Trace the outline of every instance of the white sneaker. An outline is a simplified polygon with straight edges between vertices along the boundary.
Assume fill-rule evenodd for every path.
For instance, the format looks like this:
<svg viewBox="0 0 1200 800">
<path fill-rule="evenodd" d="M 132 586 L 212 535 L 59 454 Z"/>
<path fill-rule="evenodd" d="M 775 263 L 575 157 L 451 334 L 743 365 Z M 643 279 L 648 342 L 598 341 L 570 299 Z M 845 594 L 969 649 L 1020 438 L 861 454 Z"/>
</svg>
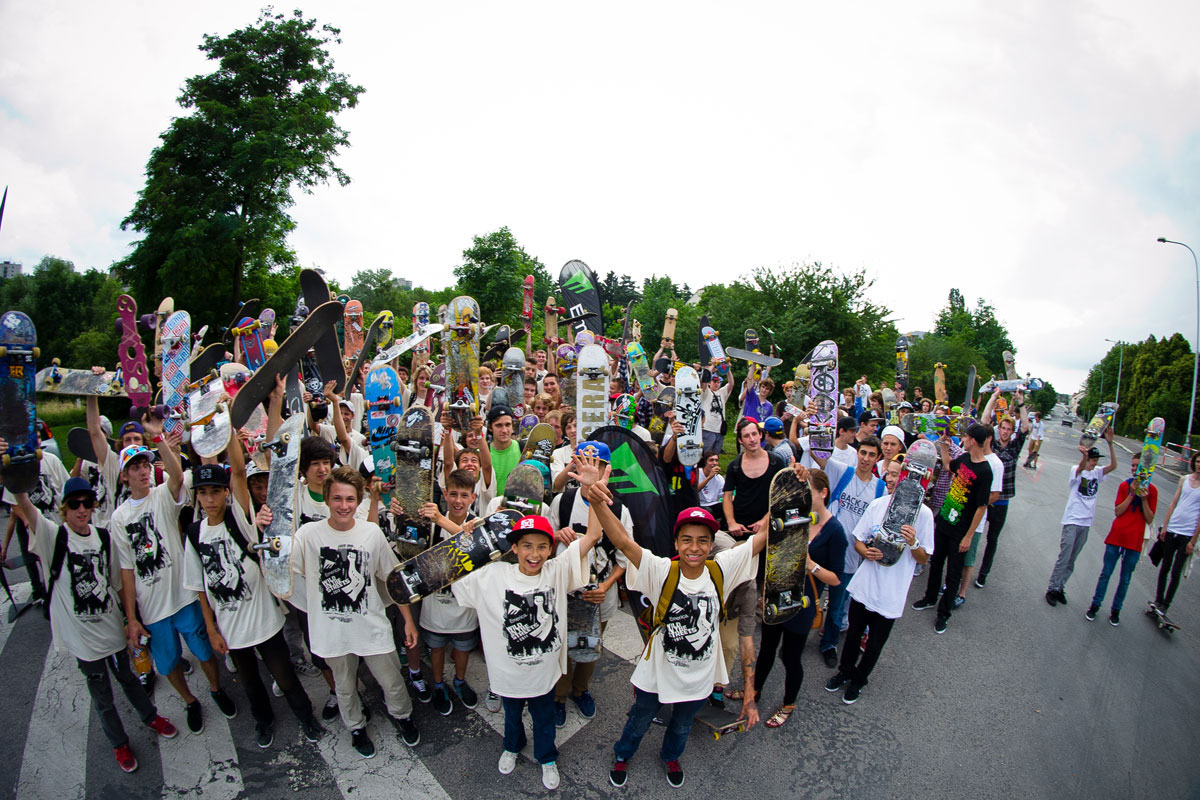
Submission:
<svg viewBox="0 0 1200 800">
<path fill-rule="evenodd" d="M 485 700 L 485 708 L 492 713 L 497 713 L 500 711 L 502 703 L 500 697 L 491 691 L 489 690 L 487 693 Z"/>
<path fill-rule="evenodd" d="M 238 670 L 230 654 L 226 653 L 224 659 L 225 664 L 228 671 L 236 674 Z"/>
<path fill-rule="evenodd" d="M 551 762 L 542 765 L 542 781 L 546 789 L 551 790 L 557 789 L 560 783 L 560 777 L 556 762 Z"/>
<path fill-rule="evenodd" d="M 513 772 L 517 763 L 518 753 L 512 752 L 505 750 L 500 757 L 498 764 L 499 773 L 507 775 Z"/>
<path fill-rule="evenodd" d="M 276 681 L 272 681 L 272 693 L 277 697 L 283 697 L 283 692 Z"/>
</svg>

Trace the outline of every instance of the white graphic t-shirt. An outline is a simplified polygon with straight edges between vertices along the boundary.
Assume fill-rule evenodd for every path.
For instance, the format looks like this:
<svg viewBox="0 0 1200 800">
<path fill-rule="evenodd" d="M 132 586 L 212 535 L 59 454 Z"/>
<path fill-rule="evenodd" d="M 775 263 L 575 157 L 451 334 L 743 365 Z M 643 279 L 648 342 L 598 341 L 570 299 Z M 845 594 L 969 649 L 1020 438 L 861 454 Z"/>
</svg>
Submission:
<svg viewBox="0 0 1200 800">
<path fill-rule="evenodd" d="M 1104 468 L 1099 466 L 1092 470 L 1080 473 L 1076 464 L 1070 471 L 1067 501 L 1060 524 L 1064 525 L 1091 526 L 1098 500 L 1099 487 L 1105 478 Z"/>
<path fill-rule="evenodd" d="M 910 585 L 913 579 L 916 562 L 910 548 L 906 547 L 895 565 L 887 566 L 864 559 L 846 587 L 849 595 L 872 611 L 890 619 L 898 619 L 902 615 Z M 853 533 L 855 539 L 869 544 L 883 523 L 891 498 L 889 494 L 872 502 Z M 914 526 L 918 545 L 931 555 L 934 548 L 934 523 L 932 511 L 922 503 Z"/>
<path fill-rule="evenodd" d="M 478 625 L 477 615 L 474 609 L 462 606 L 454 596 L 449 586 L 423 598 L 420 604 L 420 627 L 435 633 L 446 634 L 467 633 L 475 630 Z M 446 529 L 438 527 L 434 544 L 450 539 L 457 535 L 449 533 Z"/>
<path fill-rule="evenodd" d="M 688 579 L 681 572 L 679 582 L 661 627 L 650 640 L 650 658 L 640 655 L 630 681 L 645 692 L 657 693 L 662 704 L 697 700 L 709 696 L 714 685 L 728 683 L 728 674 L 718 630 L 720 605 L 715 586 L 706 568 L 698 579 Z M 626 576 L 628 589 L 644 593 L 652 609 L 656 607 L 672 562 L 643 549 L 639 568 L 630 564 Z M 741 544 L 712 557 L 721 568 L 725 598 L 738 586 L 754 576 L 757 562 L 750 544 Z"/>
<path fill-rule="evenodd" d="M 452 591 L 461 606 L 474 608 L 478 616 L 487 665 L 490 690 L 503 697 L 518 698 L 539 697 L 551 690 L 567 668 L 567 654 L 564 646 L 567 594 L 583 585 L 578 539 L 560 555 L 545 562 L 537 576 L 524 575 L 516 564 L 494 562 L 452 584 Z"/>
<path fill-rule="evenodd" d="M 177 517 L 183 500 L 172 497 L 167 482 L 153 488 L 142 500 L 128 499 L 115 510 L 108 526 L 118 553 L 120 568 L 134 571 L 138 611 L 143 625 L 152 624 L 170 616 L 195 600 L 195 596 L 184 589 L 182 540 Z"/>
<path fill-rule="evenodd" d="M 305 484 L 299 484 L 297 490 L 295 525 L 297 530 L 308 523 L 327 519 L 330 514 L 328 505 L 322 500 L 315 500 Z M 293 580 L 293 592 L 287 601 L 299 610 L 307 613 L 306 589 L 303 575 L 295 574 Z M 369 498 L 365 498 L 355 513 L 356 519 L 366 521 L 369 509 Z M 382 519 L 385 512 L 381 508 L 380 513 Z"/>
</svg>

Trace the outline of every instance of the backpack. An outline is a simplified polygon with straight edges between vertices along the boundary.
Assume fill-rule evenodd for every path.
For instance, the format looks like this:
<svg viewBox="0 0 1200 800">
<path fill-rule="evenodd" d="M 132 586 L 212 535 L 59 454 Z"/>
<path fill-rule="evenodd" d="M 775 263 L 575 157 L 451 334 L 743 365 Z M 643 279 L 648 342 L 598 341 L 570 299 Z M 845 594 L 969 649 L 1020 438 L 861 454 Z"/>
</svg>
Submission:
<svg viewBox="0 0 1200 800">
<path fill-rule="evenodd" d="M 680 579 L 681 568 L 677 559 L 672 559 L 657 605 L 653 609 L 648 606 L 639 614 L 638 621 L 639 630 L 645 642 L 645 659 L 649 660 L 651 640 L 661 627 Z M 716 588 L 719 606 L 718 624 L 726 620 L 723 586 L 723 573 L 721 567 L 713 559 L 705 560 L 705 565 Z"/>
<path fill-rule="evenodd" d="M 46 600 L 44 604 L 44 615 L 48 620 L 50 616 L 50 609 L 54 586 L 60 575 L 66 557 L 68 546 L 68 534 L 64 524 L 60 524 L 57 533 L 46 586 Z M 101 542 L 100 553 L 105 563 L 110 565 L 109 552 L 111 541 L 107 528 L 97 527 L 96 530 Z"/>
<path fill-rule="evenodd" d="M 855 474 L 855 470 L 848 467 L 843 473 L 831 495 L 830 507 L 839 500 L 841 494 Z M 882 496 L 886 493 L 886 483 L 881 479 L 876 478 L 877 482 L 875 489 L 875 497 L 876 499 Z"/>
</svg>

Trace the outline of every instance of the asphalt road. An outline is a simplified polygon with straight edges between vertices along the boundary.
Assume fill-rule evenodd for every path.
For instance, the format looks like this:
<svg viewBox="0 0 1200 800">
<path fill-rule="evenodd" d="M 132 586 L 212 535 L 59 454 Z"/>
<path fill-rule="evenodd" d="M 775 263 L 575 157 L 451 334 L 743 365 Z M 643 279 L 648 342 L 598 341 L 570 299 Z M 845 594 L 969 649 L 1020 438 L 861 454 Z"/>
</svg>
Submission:
<svg viewBox="0 0 1200 800">
<path fill-rule="evenodd" d="M 1050 426 L 1038 473 L 1023 470 L 987 589 L 973 589 L 944 636 L 933 634 L 933 613 L 908 610 L 900 620 L 859 703 L 847 707 L 822 688 L 829 675 L 811 639 L 804 658 L 806 677 L 794 716 L 781 730 L 756 729 L 715 741 L 696 726 L 683 759 L 688 789 L 747 796 L 968 798 L 1047 797 L 1200 797 L 1200 763 L 1196 762 L 1198 593 L 1195 582 L 1183 582 L 1171 613 L 1185 629 L 1168 637 L 1142 614 L 1157 573 L 1144 558 L 1134 574 L 1120 628 L 1109 626 L 1106 610 L 1092 623 L 1082 616 L 1094 589 L 1118 481 L 1128 475 L 1128 454 L 1118 448 L 1119 470 L 1103 484 L 1096 523 L 1066 590 L 1070 605 L 1050 608 L 1042 598 L 1057 551 L 1068 468 L 1075 462 L 1078 431 Z M 312 798 L 443 797 L 498 800 L 544 793 L 537 765 L 525 757 L 511 776 L 498 775 L 501 716 L 457 706 L 448 718 L 418 705 L 422 742 L 412 751 L 399 744 L 385 720 L 379 691 L 366 679 L 375 715 L 369 727 L 381 752 L 371 761 L 358 760 L 338 722 L 320 746 L 304 743 L 284 704 L 278 700 L 276 744 L 266 751 L 255 747 L 245 697 L 234 687 L 243 712 L 228 724 L 205 698 L 207 730 L 158 743 L 141 727 L 122 696 L 117 700 L 142 766 L 132 776 L 120 773 L 91 710 L 81 679 L 71 660 L 52 657 L 47 623 L 33 611 L 10 626 L 0 623 L 0 667 L 6 699 L 0 708 L 0 789 L 21 798 L 278 797 Z M 628 680 L 637 645 L 631 619 L 612 622 L 609 647 L 592 684 L 600 712 L 587 722 L 572 710 L 559 737 L 563 797 L 616 797 L 606 778 L 612 750 L 632 698 Z M 634 798 L 658 797 L 669 790 L 656 759 L 662 729 L 653 727 L 633 763 L 624 794 Z M 780 703 L 783 670 L 775 669 L 760 704 L 765 718 Z M 160 710 L 182 725 L 182 703 L 165 689 L 159 693 Z M 1177 478 L 1159 473 L 1160 518 Z M 472 657 L 472 681 L 481 694 L 486 682 L 479 654 Z M 311 697 L 324 698 L 320 681 L 308 680 Z M 198 669 L 190 680 L 199 697 L 204 687 Z M 915 579 L 910 600 L 924 588 L 924 578 Z"/>
</svg>

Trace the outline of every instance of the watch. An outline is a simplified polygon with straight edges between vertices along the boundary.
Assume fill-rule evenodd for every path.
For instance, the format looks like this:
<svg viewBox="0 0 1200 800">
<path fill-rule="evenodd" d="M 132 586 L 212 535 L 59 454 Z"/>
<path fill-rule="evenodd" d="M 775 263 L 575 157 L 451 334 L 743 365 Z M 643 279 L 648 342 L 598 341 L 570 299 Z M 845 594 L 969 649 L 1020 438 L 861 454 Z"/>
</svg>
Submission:
<svg viewBox="0 0 1200 800">
<path fill-rule="evenodd" d="M 811 574 L 816 575 L 814 574 L 822 568 L 818 565 L 814 563 L 810 566 L 809 570 Z"/>
</svg>

